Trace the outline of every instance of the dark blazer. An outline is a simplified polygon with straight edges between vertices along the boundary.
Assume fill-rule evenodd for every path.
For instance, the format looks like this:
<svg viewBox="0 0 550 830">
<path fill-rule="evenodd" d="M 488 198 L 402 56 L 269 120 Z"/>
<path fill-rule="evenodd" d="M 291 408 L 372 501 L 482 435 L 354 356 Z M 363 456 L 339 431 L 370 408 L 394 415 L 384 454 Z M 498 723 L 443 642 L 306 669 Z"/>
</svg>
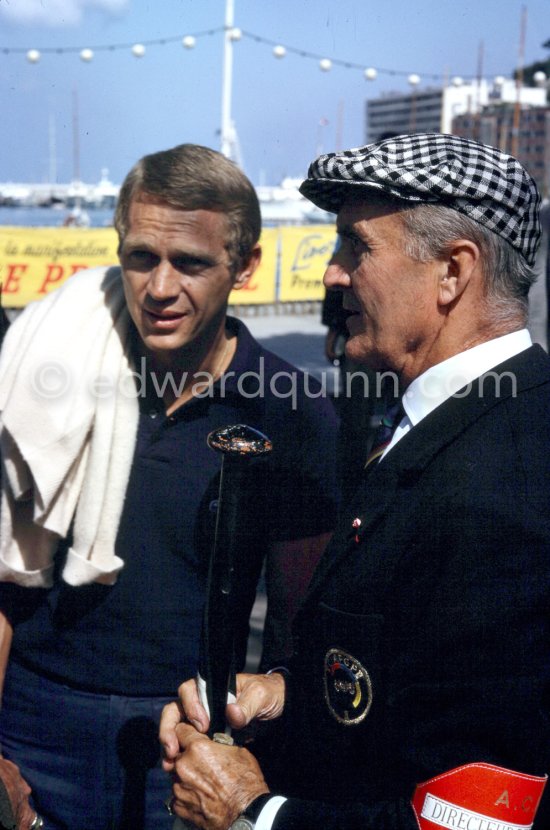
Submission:
<svg viewBox="0 0 550 830">
<path fill-rule="evenodd" d="M 275 818 L 274 830 L 298 828 L 402 830 L 418 828 L 410 804 L 416 784 L 463 764 L 481 760 L 538 776 L 550 772 L 550 358 L 536 345 L 496 368 L 468 390 L 446 401 L 409 432 L 365 479 L 363 493 L 347 512 L 317 572 L 298 620 L 286 718 L 288 727 L 282 767 L 273 790 L 292 795 Z M 544 796 L 534 828 L 550 829 L 550 792 Z M 352 527 L 353 518 L 361 518 L 360 527 Z"/>
</svg>

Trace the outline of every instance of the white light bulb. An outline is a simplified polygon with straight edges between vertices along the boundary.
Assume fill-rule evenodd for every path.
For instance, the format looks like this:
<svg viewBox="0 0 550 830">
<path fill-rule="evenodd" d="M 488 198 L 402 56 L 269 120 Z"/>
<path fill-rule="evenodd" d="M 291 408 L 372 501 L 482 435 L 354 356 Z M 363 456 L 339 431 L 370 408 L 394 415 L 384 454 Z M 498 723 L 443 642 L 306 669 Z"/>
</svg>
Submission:
<svg viewBox="0 0 550 830">
<path fill-rule="evenodd" d="M 182 44 L 184 48 L 189 49 L 191 49 L 195 47 L 196 42 L 195 37 L 188 35 L 190 36 L 185 36 L 182 40 Z"/>
<path fill-rule="evenodd" d="M 144 56 L 145 52 L 146 51 L 144 46 L 143 45 L 138 43 L 139 44 L 135 44 L 132 48 L 132 53 L 136 58 L 140 58 Z"/>
<path fill-rule="evenodd" d="M 286 49 L 284 46 L 280 45 L 276 45 L 273 49 L 273 55 L 277 58 L 281 58 L 285 57 L 286 53 Z"/>
<path fill-rule="evenodd" d="M 28 62 L 32 63 L 36 63 L 40 60 L 41 56 L 40 52 L 36 49 L 32 49 L 28 51 L 26 55 Z"/>
<path fill-rule="evenodd" d="M 94 54 L 92 50 L 88 48 L 84 49 L 80 52 L 80 57 L 83 62 L 89 62 L 93 60 Z"/>
<path fill-rule="evenodd" d="M 375 80 L 377 77 L 377 71 L 375 68 L 369 67 L 371 68 L 366 68 L 364 71 L 364 76 L 366 80 Z"/>
<path fill-rule="evenodd" d="M 327 72 L 331 70 L 332 66 L 332 62 L 330 59 L 324 58 L 319 61 L 319 66 L 322 71 Z"/>
<path fill-rule="evenodd" d="M 242 33 L 241 29 L 237 28 L 232 28 L 229 33 L 229 36 L 232 41 L 237 41 L 241 39 L 242 37 Z"/>
<path fill-rule="evenodd" d="M 409 85 L 413 86 L 417 86 L 420 82 L 421 80 L 419 75 L 415 73 L 413 73 L 408 76 L 408 81 Z"/>
<path fill-rule="evenodd" d="M 544 87 L 546 85 L 547 77 L 546 73 L 540 69 L 539 71 L 535 72 L 533 76 L 533 80 L 536 85 L 540 87 Z"/>
</svg>

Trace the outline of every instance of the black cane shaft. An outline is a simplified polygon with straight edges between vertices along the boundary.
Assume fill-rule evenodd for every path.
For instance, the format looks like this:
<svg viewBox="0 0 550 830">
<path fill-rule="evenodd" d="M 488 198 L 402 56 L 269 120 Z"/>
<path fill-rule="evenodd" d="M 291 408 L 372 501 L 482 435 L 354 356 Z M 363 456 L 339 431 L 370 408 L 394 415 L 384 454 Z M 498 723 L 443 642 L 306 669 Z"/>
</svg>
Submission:
<svg viewBox="0 0 550 830">
<path fill-rule="evenodd" d="M 235 693 L 235 623 L 238 598 L 238 585 L 234 584 L 241 556 L 239 540 L 241 536 L 245 512 L 242 505 L 243 494 L 246 490 L 246 479 L 249 474 L 249 459 L 264 455 L 271 451 L 271 442 L 260 433 L 244 425 L 235 425 L 209 434 L 208 445 L 222 454 L 222 462 L 214 543 L 209 565 L 208 585 L 199 664 L 199 672 L 206 685 L 206 695 L 210 712 L 210 736 L 217 732 L 224 732 L 226 727 L 225 709 L 229 692 Z"/>
<path fill-rule="evenodd" d="M 223 457 L 218 508 L 214 549 L 209 568 L 209 587 L 203 634 L 204 640 L 202 653 L 209 656 L 207 661 L 201 660 L 201 673 L 205 679 L 210 712 L 210 736 L 225 729 L 225 709 L 228 693 L 235 692 L 234 675 L 235 671 L 233 622 L 235 614 L 235 587 L 234 583 L 235 569 L 235 556 L 239 554 L 234 548 L 242 506 L 240 502 L 243 480 L 246 476 L 246 461 Z"/>
</svg>

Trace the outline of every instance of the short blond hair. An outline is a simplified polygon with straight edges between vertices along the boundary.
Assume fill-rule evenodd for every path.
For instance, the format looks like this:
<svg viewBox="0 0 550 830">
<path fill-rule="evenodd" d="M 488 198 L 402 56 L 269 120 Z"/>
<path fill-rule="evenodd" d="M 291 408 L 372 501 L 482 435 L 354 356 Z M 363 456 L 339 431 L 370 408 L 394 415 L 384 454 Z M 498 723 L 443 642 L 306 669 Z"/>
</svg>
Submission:
<svg viewBox="0 0 550 830">
<path fill-rule="evenodd" d="M 118 234 L 120 248 L 128 231 L 130 204 L 142 194 L 158 202 L 183 210 L 212 210 L 224 214 L 227 221 L 227 237 L 225 245 L 229 255 L 232 271 L 237 272 L 247 262 L 261 232 L 261 216 L 258 198 L 253 185 L 237 165 L 218 152 L 204 146 L 188 143 L 166 150 L 144 156 L 129 172 L 121 187 L 114 217 L 114 224 Z"/>
</svg>

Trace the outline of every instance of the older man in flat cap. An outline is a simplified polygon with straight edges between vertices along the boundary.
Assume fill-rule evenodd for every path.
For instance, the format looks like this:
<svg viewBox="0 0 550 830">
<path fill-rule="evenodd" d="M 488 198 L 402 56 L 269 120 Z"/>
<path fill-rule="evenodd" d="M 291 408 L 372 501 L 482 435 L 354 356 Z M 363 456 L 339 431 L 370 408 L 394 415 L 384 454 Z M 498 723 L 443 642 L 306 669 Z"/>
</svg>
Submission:
<svg viewBox="0 0 550 830">
<path fill-rule="evenodd" d="M 345 509 L 339 528 L 316 573 L 295 627 L 295 654 L 289 667 L 267 676 L 240 676 L 237 704 L 228 707 L 228 720 L 237 728 L 254 718 L 272 723 L 271 747 L 283 759 L 277 774 L 263 772 L 247 749 L 217 745 L 203 736 L 208 721 L 192 682 L 182 686 L 180 702 L 190 724 L 179 723 L 175 705 L 165 711 L 161 735 L 165 748 L 165 766 L 175 774 L 173 810 L 203 828 L 309 829 L 420 830 L 549 830 L 549 793 L 542 795 L 550 762 L 550 360 L 541 347 L 532 345 L 526 327 L 527 298 L 539 236 L 539 199 L 534 182 L 514 158 L 476 142 L 436 134 L 400 136 L 355 150 L 321 156 L 311 166 L 301 191 L 316 204 L 335 212 L 342 244 L 326 269 L 326 287 L 342 291 L 349 316 L 348 356 L 398 378 L 401 395 L 400 413 L 386 419 L 385 447 L 367 467 L 357 500 Z"/>
</svg>

